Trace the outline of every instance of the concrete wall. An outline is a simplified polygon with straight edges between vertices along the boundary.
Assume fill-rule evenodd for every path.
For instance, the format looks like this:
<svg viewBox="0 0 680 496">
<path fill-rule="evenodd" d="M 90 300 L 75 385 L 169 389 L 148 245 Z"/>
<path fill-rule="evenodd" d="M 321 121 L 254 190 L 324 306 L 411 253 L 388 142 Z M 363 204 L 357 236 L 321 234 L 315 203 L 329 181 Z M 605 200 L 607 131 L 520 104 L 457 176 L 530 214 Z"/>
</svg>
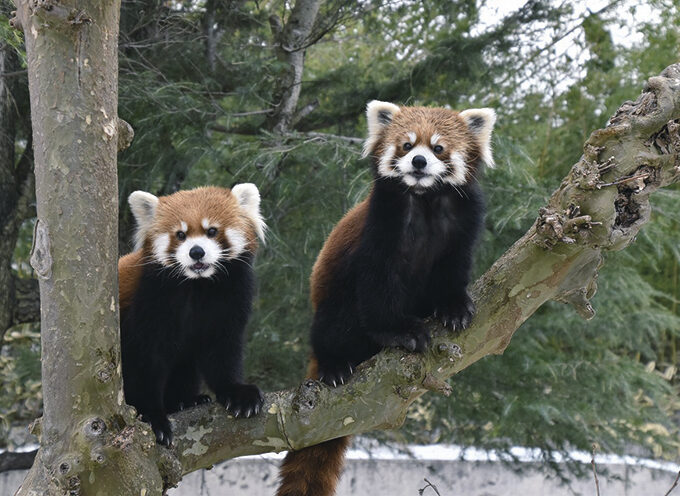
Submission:
<svg viewBox="0 0 680 496">
<path fill-rule="evenodd" d="M 523 472 L 519 474 L 497 462 L 480 462 L 429 460 L 355 460 L 349 460 L 342 478 L 337 496 L 363 495 L 374 496 L 419 496 L 419 489 L 426 487 L 425 477 L 436 486 L 441 496 L 497 496 L 596 495 L 593 477 L 573 481 L 569 488 L 537 471 L 533 463 L 523 464 Z M 279 459 L 250 457 L 245 459 L 236 459 L 219 465 L 209 471 L 196 472 L 186 477 L 177 488 L 170 491 L 168 496 L 274 496 Z M 600 496 L 664 496 L 672 485 L 675 475 L 672 471 L 630 465 L 613 464 L 599 467 Z M 24 472 L 0 473 L 0 496 L 12 496 L 23 480 Z M 422 496 L 437 496 L 432 488 L 426 488 Z M 609 471 L 607 477 L 600 472 Z"/>
<path fill-rule="evenodd" d="M 426 486 L 425 477 L 435 486 L 441 496 L 535 496 L 580 494 L 585 495 L 596 495 L 593 477 L 574 480 L 568 488 L 554 479 L 548 478 L 533 466 L 524 464 L 521 475 L 497 462 L 378 460 L 349 460 L 342 478 L 337 496 L 365 495 L 376 496 L 419 496 L 418 491 Z M 169 496 L 224 496 L 228 495 L 273 496 L 276 486 L 278 461 L 269 459 L 252 460 L 233 460 L 215 467 L 210 471 L 188 475 L 176 489 L 170 491 Z M 601 496 L 664 496 L 673 483 L 675 474 L 665 471 L 619 465 L 607 467 L 608 476 L 599 475 Z M 437 496 L 433 488 L 426 488 L 422 496 Z"/>
</svg>

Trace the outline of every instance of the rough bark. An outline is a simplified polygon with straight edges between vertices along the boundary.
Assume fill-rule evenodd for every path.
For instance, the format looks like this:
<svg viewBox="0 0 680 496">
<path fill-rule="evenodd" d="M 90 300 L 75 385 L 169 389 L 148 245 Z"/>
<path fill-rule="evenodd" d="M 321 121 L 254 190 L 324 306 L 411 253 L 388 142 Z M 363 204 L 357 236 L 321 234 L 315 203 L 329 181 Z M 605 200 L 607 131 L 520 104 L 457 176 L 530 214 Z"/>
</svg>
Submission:
<svg viewBox="0 0 680 496">
<path fill-rule="evenodd" d="M 289 129 L 294 119 L 301 89 L 305 51 L 309 42 L 319 9 L 321 4 L 321 0 L 297 0 L 289 18 L 284 27 L 277 16 L 270 16 L 270 25 L 275 41 L 275 51 L 282 68 L 277 76 L 273 97 L 274 107 L 267 121 L 268 128 L 279 134 L 285 134 Z"/>
<path fill-rule="evenodd" d="M 17 495 L 160 494 L 163 483 L 158 470 L 155 442 L 148 427 L 136 420 L 131 409 L 124 404 L 121 384 L 117 295 L 117 201 L 116 153 L 118 145 L 117 90 L 117 49 L 120 0 L 54 1 L 18 0 L 16 22 L 25 32 L 32 117 L 38 223 L 36 227 L 31 262 L 39 278 L 41 298 L 42 382 L 44 405 L 44 417 L 34 428 L 42 443 L 34 464 Z"/>
<path fill-rule="evenodd" d="M 595 131 L 585 143 L 583 156 L 540 212 L 536 223 L 474 284 L 472 291 L 478 310 L 474 323 L 468 330 L 454 336 L 432 322 L 435 337 L 428 353 L 416 355 L 397 350 L 387 350 L 362 365 L 347 386 L 331 389 L 315 381 L 307 381 L 297 389 L 268 394 L 264 414 L 252 419 L 234 421 L 215 405 L 193 409 L 174 416 L 175 444 L 173 451 L 185 474 L 237 456 L 301 448 L 340 436 L 400 426 L 409 406 L 416 398 L 428 391 L 449 394 L 447 379 L 489 354 L 501 354 L 521 324 L 549 299 L 572 304 L 585 319 L 595 314 L 589 302 L 596 289 L 596 281 L 604 250 L 621 250 L 631 243 L 651 214 L 648 199 L 651 192 L 680 180 L 680 64 L 667 68 L 660 76 L 651 78 L 638 101 L 624 103 L 606 128 Z"/>
</svg>

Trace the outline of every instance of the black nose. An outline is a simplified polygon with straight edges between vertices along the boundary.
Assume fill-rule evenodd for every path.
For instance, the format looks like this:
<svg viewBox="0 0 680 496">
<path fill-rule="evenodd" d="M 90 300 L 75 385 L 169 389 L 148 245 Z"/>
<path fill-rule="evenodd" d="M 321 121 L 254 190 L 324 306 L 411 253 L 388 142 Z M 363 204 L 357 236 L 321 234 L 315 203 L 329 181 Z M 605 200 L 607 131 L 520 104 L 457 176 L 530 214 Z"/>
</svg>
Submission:
<svg viewBox="0 0 680 496">
<path fill-rule="evenodd" d="M 415 155 L 412 160 L 412 164 L 416 170 L 420 170 L 424 168 L 427 164 L 427 160 L 424 156 L 420 155 Z"/>
<path fill-rule="evenodd" d="M 205 254 L 204 249 L 197 245 L 194 245 L 191 249 L 189 253 L 190 257 L 195 260 L 200 260 Z"/>
</svg>

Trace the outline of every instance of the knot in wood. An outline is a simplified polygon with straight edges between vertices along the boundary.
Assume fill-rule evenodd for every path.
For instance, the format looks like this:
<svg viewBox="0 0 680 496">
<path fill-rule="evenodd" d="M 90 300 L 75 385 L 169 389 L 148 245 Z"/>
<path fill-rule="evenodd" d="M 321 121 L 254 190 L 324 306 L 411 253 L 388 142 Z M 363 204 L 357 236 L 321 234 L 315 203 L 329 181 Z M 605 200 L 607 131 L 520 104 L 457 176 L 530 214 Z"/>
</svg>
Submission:
<svg viewBox="0 0 680 496">
<path fill-rule="evenodd" d="M 292 407 L 294 411 L 301 412 L 313 410 L 317 403 L 318 397 L 321 390 L 321 386 L 319 382 L 314 380 L 308 379 L 297 389 L 293 402 Z"/>
<path fill-rule="evenodd" d="M 441 355 L 448 357 L 452 361 L 456 358 L 462 358 L 463 354 L 462 355 L 462 350 L 459 345 L 455 344 L 440 343 L 437 347 L 437 352 Z"/>
<path fill-rule="evenodd" d="M 103 419 L 99 418 L 93 418 L 86 422 L 84 426 L 84 434 L 89 438 L 95 438 L 101 436 L 106 430 L 106 424 Z"/>
<path fill-rule="evenodd" d="M 539 211 L 539 216 L 537 220 L 536 229 L 537 233 L 541 235 L 541 239 L 538 243 L 547 249 L 551 249 L 560 242 L 571 244 L 575 243 L 575 239 L 565 236 L 564 223 L 566 219 L 564 214 L 552 208 L 542 207 Z"/>
<path fill-rule="evenodd" d="M 30 263 L 37 275 L 39 279 L 46 280 L 50 279 L 52 272 L 52 266 L 51 247 L 48 227 L 46 223 L 38 219 L 34 228 L 34 235 L 30 258 Z"/>
</svg>

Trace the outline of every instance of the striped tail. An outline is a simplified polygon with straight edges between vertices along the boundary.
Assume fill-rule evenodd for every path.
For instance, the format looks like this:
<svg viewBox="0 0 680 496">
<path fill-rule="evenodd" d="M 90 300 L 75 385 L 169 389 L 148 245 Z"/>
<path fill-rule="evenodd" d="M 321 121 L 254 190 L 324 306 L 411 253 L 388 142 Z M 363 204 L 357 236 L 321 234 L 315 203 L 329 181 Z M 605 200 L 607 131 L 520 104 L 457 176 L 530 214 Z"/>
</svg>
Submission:
<svg viewBox="0 0 680 496">
<path fill-rule="evenodd" d="M 285 458 L 281 466 L 279 474 L 281 483 L 276 496 L 333 496 L 344 464 L 345 452 L 351 441 L 351 436 L 346 436 L 296 451 L 290 451 Z M 317 362 L 316 357 L 311 357 L 307 378 L 318 379 Z"/>
</svg>

